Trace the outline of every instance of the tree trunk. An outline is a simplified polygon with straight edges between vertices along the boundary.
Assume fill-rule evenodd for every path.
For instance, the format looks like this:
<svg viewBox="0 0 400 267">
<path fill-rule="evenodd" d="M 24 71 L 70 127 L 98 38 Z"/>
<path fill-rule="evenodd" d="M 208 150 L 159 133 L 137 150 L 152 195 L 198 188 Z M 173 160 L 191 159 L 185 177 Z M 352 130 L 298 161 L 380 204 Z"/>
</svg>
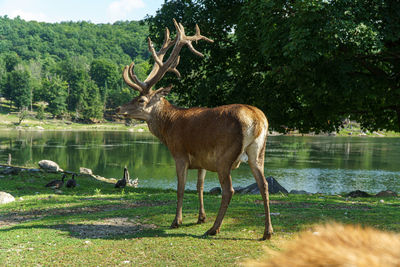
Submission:
<svg viewBox="0 0 400 267">
<path fill-rule="evenodd" d="M 30 91 L 30 107 L 32 113 L 33 111 L 33 89 L 31 86 Z"/>
<path fill-rule="evenodd" d="M 397 131 L 400 132 L 400 106 L 397 106 L 396 109 L 397 115 L 398 127 Z"/>
</svg>

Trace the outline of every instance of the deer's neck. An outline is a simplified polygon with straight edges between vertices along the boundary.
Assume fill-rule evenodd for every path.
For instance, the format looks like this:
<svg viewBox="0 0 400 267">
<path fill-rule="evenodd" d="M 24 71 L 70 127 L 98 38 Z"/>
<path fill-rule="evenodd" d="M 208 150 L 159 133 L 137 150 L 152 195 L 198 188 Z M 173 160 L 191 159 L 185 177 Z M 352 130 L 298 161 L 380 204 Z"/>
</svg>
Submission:
<svg viewBox="0 0 400 267">
<path fill-rule="evenodd" d="M 175 107 L 166 100 L 162 98 L 157 106 L 153 110 L 150 118 L 147 122 L 150 132 L 154 135 L 159 138 L 162 143 L 166 144 L 166 136 L 169 128 L 173 126 L 175 120 L 178 115 L 179 109 Z"/>
</svg>

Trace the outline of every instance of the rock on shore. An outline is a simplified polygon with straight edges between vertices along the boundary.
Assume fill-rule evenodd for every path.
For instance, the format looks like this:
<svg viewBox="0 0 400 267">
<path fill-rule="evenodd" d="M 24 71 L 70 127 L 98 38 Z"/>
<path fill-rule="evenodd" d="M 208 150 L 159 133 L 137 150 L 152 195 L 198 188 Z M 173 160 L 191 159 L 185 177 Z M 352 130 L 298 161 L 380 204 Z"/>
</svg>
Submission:
<svg viewBox="0 0 400 267">
<path fill-rule="evenodd" d="M 59 166 L 58 164 L 50 160 L 42 160 L 38 162 L 39 167 L 46 171 L 51 172 L 61 172 L 63 171 Z"/>
<path fill-rule="evenodd" d="M 10 203 L 15 201 L 15 199 L 11 194 L 4 192 L 0 192 L 0 204 L 5 204 Z"/>
</svg>

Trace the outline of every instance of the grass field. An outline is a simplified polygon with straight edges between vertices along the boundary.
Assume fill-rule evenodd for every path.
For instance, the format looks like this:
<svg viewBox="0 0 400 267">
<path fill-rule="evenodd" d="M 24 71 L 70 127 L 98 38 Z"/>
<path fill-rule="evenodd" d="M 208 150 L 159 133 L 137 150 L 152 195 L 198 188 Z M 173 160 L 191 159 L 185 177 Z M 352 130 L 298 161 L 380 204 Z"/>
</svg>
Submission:
<svg viewBox="0 0 400 267">
<path fill-rule="evenodd" d="M 78 176 L 78 186 L 73 189 L 63 188 L 60 193 L 44 187 L 47 182 L 61 176 L 56 174 L 34 173 L 23 172 L 17 175 L 0 175 L 0 190 L 10 193 L 16 198 L 16 202 L 0 205 L 0 266 L 223 266 L 240 265 L 245 259 L 261 257 L 264 245 L 278 251 L 284 242 L 291 239 L 301 230 L 306 230 L 316 224 L 333 221 L 371 226 L 384 230 L 400 232 L 400 198 L 381 198 L 349 199 L 341 196 L 307 195 L 271 195 L 272 221 L 275 233 L 270 241 L 260 241 L 264 227 L 263 209 L 261 197 L 257 195 L 234 195 L 226 215 L 219 235 L 205 238 L 202 234 L 212 225 L 219 207 L 220 196 L 205 194 L 205 206 L 208 218 L 205 224 L 197 225 L 197 196 L 195 192 L 186 192 L 184 197 L 183 224 L 179 229 L 168 229 L 175 215 L 176 192 L 171 190 L 160 190 L 141 188 L 135 188 L 115 189 L 112 184 L 105 183 L 85 176 Z"/>
</svg>

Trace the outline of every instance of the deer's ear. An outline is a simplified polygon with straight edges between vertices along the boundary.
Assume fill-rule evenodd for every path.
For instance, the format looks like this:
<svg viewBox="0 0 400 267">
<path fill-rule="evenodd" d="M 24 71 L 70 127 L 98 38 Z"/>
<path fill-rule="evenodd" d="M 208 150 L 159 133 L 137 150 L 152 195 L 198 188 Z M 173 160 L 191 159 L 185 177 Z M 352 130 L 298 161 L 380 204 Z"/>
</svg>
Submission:
<svg viewBox="0 0 400 267">
<path fill-rule="evenodd" d="M 166 87 L 163 87 L 156 90 L 156 95 L 160 97 L 163 96 L 165 96 L 169 94 L 173 86 L 172 84 Z"/>
</svg>

